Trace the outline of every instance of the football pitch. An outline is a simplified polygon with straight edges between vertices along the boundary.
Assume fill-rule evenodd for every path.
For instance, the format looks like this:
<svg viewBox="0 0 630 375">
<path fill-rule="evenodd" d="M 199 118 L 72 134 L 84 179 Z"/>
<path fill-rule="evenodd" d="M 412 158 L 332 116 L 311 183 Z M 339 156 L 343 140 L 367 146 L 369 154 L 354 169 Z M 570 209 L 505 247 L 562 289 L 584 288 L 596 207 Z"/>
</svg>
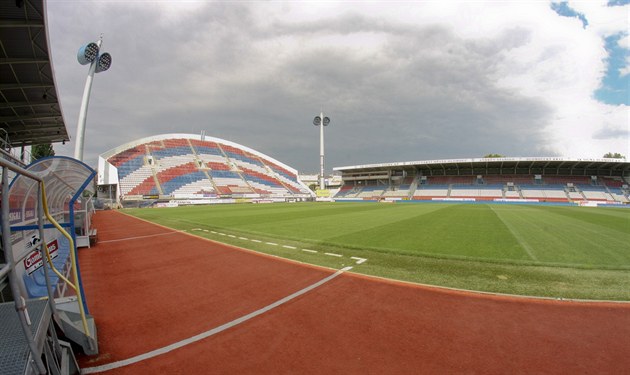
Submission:
<svg viewBox="0 0 630 375">
<path fill-rule="evenodd" d="M 420 204 L 385 204 L 373 203 L 324 203 L 244 204 L 125 210 L 129 214 L 169 227 L 237 246 L 313 264 L 336 268 L 352 265 L 354 272 L 407 281 L 471 290 L 559 298 L 630 300 L 630 209 L 531 205 L 430 203 Z"/>
</svg>

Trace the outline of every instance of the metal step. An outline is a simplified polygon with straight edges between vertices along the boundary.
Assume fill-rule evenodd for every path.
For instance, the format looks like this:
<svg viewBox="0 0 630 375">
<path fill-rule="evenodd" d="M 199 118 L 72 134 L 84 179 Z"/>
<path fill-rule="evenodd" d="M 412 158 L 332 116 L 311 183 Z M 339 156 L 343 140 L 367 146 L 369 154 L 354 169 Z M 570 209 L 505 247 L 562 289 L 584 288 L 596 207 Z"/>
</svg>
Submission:
<svg viewBox="0 0 630 375">
<path fill-rule="evenodd" d="M 98 346 L 96 325 L 92 316 L 88 314 L 87 317 L 87 323 L 89 331 L 89 337 L 84 331 L 80 314 L 68 311 L 58 310 L 58 314 L 61 322 L 61 328 L 64 333 L 65 337 L 82 347 L 83 351 L 86 355 L 94 355 L 98 354 Z"/>
<path fill-rule="evenodd" d="M 66 338 L 81 346 L 86 355 L 93 355 L 98 354 L 98 347 L 96 325 L 92 316 L 87 313 L 87 322 L 89 333 L 89 337 L 85 334 L 80 314 L 79 303 L 76 297 L 68 297 L 54 300 L 57 312 L 58 322 Z"/>
<path fill-rule="evenodd" d="M 62 349 L 62 356 L 61 360 L 60 373 L 65 375 L 66 374 L 71 375 L 80 374 L 80 369 L 77 362 L 70 344 L 66 342 L 59 340 L 60 345 Z"/>
</svg>

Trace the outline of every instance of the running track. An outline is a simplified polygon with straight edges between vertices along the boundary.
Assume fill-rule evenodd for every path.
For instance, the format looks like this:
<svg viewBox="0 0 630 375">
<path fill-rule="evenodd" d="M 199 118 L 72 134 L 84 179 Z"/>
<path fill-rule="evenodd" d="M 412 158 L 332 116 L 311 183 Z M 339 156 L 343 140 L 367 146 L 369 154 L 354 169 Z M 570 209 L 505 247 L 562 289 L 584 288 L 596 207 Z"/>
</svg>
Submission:
<svg viewBox="0 0 630 375">
<path fill-rule="evenodd" d="M 300 264 L 220 244 L 151 224 L 114 211 L 100 211 L 93 218 L 99 234 L 99 244 L 79 252 L 81 271 L 89 308 L 97 323 L 100 353 L 93 357 L 79 356 L 79 364 L 85 373 L 130 374 L 440 374 L 465 373 L 488 374 L 522 373 L 533 374 L 621 374 L 630 371 L 630 304 L 577 302 L 529 299 L 461 292 L 384 280 Z M 163 350 L 176 343 L 182 346 L 162 354 Z"/>
</svg>

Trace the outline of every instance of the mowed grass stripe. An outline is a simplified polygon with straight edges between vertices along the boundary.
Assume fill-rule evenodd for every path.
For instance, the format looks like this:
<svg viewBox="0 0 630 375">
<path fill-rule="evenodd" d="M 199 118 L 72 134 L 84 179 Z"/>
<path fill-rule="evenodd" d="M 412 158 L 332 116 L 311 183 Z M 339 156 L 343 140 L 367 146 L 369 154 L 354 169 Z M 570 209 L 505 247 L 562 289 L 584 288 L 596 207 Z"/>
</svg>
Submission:
<svg viewBox="0 0 630 375">
<path fill-rule="evenodd" d="M 392 205 L 354 204 L 360 206 L 372 206 L 373 210 L 351 210 L 345 213 L 337 212 L 333 215 L 325 216 L 309 216 L 298 219 L 288 218 L 282 220 L 270 221 L 264 220 L 239 226 L 242 230 L 261 232 L 292 239 L 307 240 L 317 243 L 327 243 L 352 247 L 362 247 L 366 244 L 352 241 L 339 241 L 337 237 L 345 235 L 353 236 L 356 232 L 371 231 L 377 233 L 381 231 L 382 225 L 398 225 L 409 218 L 425 215 L 444 208 L 439 206 L 427 207 L 421 210 L 411 208 L 403 209 L 398 209 Z"/>
<path fill-rule="evenodd" d="M 436 205 L 444 208 L 412 217 L 408 219 L 371 228 L 346 235 L 335 237 L 332 242 L 345 244 L 393 253 L 412 255 L 425 255 L 494 260 L 525 260 L 529 259 L 526 253 L 519 247 L 518 243 L 507 230 L 500 230 L 502 226 L 500 220 L 485 206 L 478 206 Z M 496 228 L 490 231 L 487 227 Z M 414 205 L 410 205 L 412 210 Z"/>
<path fill-rule="evenodd" d="M 535 254 L 535 250 L 529 244 L 527 240 L 512 223 L 510 220 L 504 219 L 502 214 L 503 210 L 495 211 L 492 205 L 490 207 L 493 212 L 514 237 L 518 243 L 523 249 L 530 258 L 535 261 L 539 261 Z"/>
<path fill-rule="evenodd" d="M 180 230 L 203 228 L 195 234 L 259 251 L 338 269 L 349 256 L 370 259 L 353 271 L 403 280 L 475 290 L 519 294 L 571 298 L 630 300 L 630 225 L 630 209 L 615 209 L 521 205 L 436 203 L 429 204 L 327 203 L 298 203 L 292 204 L 203 206 L 153 209 L 125 210 L 135 215 Z M 288 252 L 280 246 L 273 246 L 212 234 L 212 231 L 312 250 L 318 253 Z M 324 252 L 343 254 L 342 258 L 323 256 Z"/>
<path fill-rule="evenodd" d="M 202 207 L 183 207 L 138 211 L 139 216 L 181 229 L 191 225 L 205 226 L 209 229 L 231 230 L 239 234 L 249 234 L 321 245 L 343 247 L 353 249 L 368 249 L 392 254 L 421 255 L 500 261 L 537 261 L 542 264 L 595 267 L 630 268 L 630 252 L 627 245 L 630 241 L 630 229 L 624 232 L 619 224 L 612 228 L 608 226 L 610 218 L 622 223 L 630 218 L 630 210 L 618 209 L 612 214 L 602 214 L 595 208 L 501 205 L 438 204 L 309 203 L 303 204 L 229 205 Z M 569 215 L 575 212 L 577 219 Z M 597 221 L 600 217 L 604 224 Z"/>
<path fill-rule="evenodd" d="M 608 229 L 617 230 L 618 232 L 627 234 L 630 233 L 630 216 L 626 209 L 612 208 L 599 208 L 567 207 L 562 206 L 558 207 L 532 206 L 530 207 L 533 209 L 541 210 L 547 213 L 551 213 L 579 220 Z"/>
<path fill-rule="evenodd" d="M 562 215 L 557 215 L 555 210 L 542 211 L 533 206 L 519 206 L 518 209 L 513 209 L 498 207 L 494 209 L 499 211 L 503 209 L 504 215 L 520 232 L 534 251 L 541 263 L 571 266 L 580 266 L 595 267 L 599 266 L 614 267 L 628 267 L 630 263 L 630 252 L 627 245 L 630 240 L 630 233 L 623 233 L 585 221 Z M 574 208 L 574 210 L 589 210 L 589 208 Z"/>
</svg>

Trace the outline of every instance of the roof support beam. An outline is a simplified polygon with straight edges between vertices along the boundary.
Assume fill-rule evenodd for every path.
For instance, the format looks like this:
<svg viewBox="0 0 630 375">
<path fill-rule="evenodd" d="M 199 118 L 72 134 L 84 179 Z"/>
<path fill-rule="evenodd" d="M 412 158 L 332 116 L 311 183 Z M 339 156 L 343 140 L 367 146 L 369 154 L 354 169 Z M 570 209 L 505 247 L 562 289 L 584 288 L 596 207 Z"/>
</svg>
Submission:
<svg viewBox="0 0 630 375">
<path fill-rule="evenodd" d="M 49 60 L 45 58 L 33 57 L 25 57 L 21 58 L 0 58 L 0 65 L 26 64 L 48 64 Z"/>
<path fill-rule="evenodd" d="M 14 20 L 10 19 L 0 20 L 0 28 L 13 28 L 36 27 L 44 27 L 44 23 L 43 20 L 36 21 Z"/>
</svg>

